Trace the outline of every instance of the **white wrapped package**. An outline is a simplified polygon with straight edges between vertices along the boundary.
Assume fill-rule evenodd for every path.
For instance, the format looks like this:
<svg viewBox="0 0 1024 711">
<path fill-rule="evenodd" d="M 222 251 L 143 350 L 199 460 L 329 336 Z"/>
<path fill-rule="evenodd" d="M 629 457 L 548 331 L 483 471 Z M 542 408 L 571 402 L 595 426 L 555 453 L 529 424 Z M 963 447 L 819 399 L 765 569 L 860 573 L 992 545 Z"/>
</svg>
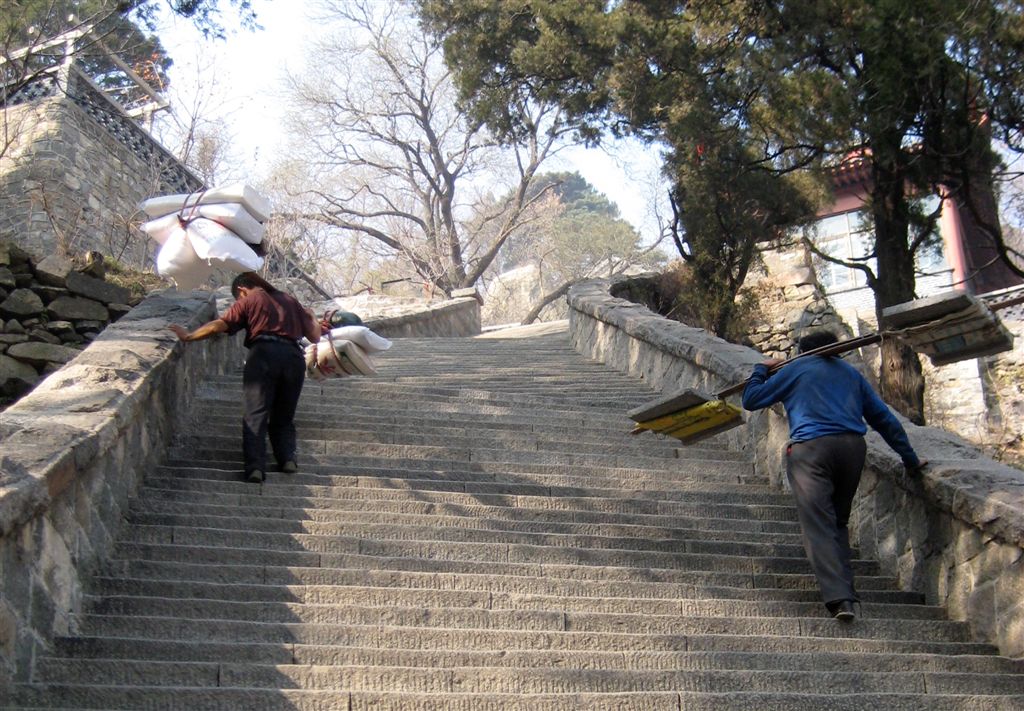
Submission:
<svg viewBox="0 0 1024 711">
<path fill-rule="evenodd" d="M 158 253 L 156 263 L 157 271 L 160 275 L 174 280 L 179 290 L 192 290 L 206 282 L 213 273 L 213 268 L 205 261 L 199 258 L 184 230 L 179 228 L 170 235 L 162 245 Z"/>
<path fill-rule="evenodd" d="M 201 206 L 195 211 L 191 209 L 187 210 L 188 215 L 209 219 L 227 228 L 249 244 L 260 244 L 266 228 L 254 219 L 243 206 L 236 204 L 215 204 L 217 205 Z M 186 221 L 178 212 L 149 220 L 141 225 L 141 230 L 158 243 L 163 244 L 172 233 Z"/>
<path fill-rule="evenodd" d="M 191 221 L 185 231 L 197 255 L 213 265 L 238 273 L 257 271 L 263 266 L 263 259 L 254 252 L 252 248 L 231 231 L 222 225 L 204 218 L 199 218 Z"/>
<path fill-rule="evenodd" d="M 330 330 L 330 339 L 335 340 L 346 340 L 357 344 L 361 349 L 370 354 L 388 350 L 392 345 L 391 341 L 376 334 L 365 326 L 342 326 Z"/>
<path fill-rule="evenodd" d="M 367 376 L 376 375 L 377 371 L 370 357 L 358 345 L 351 341 L 340 339 L 333 340 L 324 338 L 316 344 L 307 346 L 305 350 L 307 375 L 317 381 L 322 381 L 328 378 L 335 378 L 358 375 Z"/>
<path fill-rule="evenodd" d="M 143 230 L 148 232 L 146 226 L 152 223 L 161 223 L 169 218 L 179 216 L 187 220 L 202 217 L 218 223 L 229 229 L 246 242 L 250 244 L 261 244 L 266 227 L 250 214 L 243 205 L 236 203 L 217 203 L 219 204 L 202 205 L 186 208 L 182 211 L 149 221 L 142 226 Z"/>
<path fill-rule="evenodd" d="M 165 244 L 172 235 L 181 230 L 181 222 L 177 214 L 173 213 L 162 217 L 147 221 L 141 225 L 141 230 L 161 245 Z"/>
<path fill-rule="evenodd" d="M 160 196 L 148 199 L 141 203 L 140 208 L 153 218 L 179 212 L 183 207 L 198 204 L 204 205 L 218 203 L 235 203 L 243 205 L 250 214 L 259 222 L 264 222 L 269 218 L 271 210 L 268 200 L 247 184 L 238 183 L 219 187 L 195 193 Z"/>
</svg>

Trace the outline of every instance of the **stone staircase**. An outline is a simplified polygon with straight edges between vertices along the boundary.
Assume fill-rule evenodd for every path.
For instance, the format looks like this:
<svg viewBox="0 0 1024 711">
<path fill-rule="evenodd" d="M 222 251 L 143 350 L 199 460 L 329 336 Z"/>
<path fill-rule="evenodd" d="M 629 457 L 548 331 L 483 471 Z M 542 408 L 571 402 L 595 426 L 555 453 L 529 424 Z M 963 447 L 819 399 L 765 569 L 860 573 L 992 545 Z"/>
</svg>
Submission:
<svg viewBox="0 0 1024 711">
<path fill-rule="evenodd" d="M 239 377 L 216 379 L 197 407 L 196 421 L 134 498 L 112 559 L 91 581 L 76 635 L 58 638 L 53 656 L 37 661 L 32 683 L 18 689 L 15 708 L 396 710 L 465 709 L 801 710 L 806 709 L 1024 710 L 1024 661 L 1002 658 L 916 594 L 902 592 L 868 560 L 855 561 L 864 615 L 850 626 L 827 618 L 805 560 L 790 499 L 753 474 L 751 464 L 731 451 L 677 447 L 674 440 L 630 436 L 625 411 L 656 396 L 642 384 L 573 353 L 565 332 L 552 327 L 515 331 L 512 338 L 402 339 L 377 359 L 381 376 L 308 384 L 299 410 L 300 473 L 272 473 L 262 486 L 240 482 Z"/>
</svg>

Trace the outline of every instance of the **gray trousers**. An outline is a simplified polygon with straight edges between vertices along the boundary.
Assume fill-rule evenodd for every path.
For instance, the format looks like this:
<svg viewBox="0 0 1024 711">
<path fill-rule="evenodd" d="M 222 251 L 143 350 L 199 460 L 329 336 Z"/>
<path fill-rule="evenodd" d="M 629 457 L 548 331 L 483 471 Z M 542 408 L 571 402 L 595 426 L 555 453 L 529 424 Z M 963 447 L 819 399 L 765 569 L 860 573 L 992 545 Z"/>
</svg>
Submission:
<svg viewBox="0 0 1024 711">
<path fill-rule="evenodd" d="M 866 447 L 863 435 L 850 433 L 822 437 L 789 445 L 786 452 L 787 476 L 794 495 L 802 531 L 804 547 L 819 585 L 825 603 L 843 600 L 860 600 L 855 591 L 849 542 L 848 523 L 853 499 L 859 483 L 865 459 Z"/>
</svg>

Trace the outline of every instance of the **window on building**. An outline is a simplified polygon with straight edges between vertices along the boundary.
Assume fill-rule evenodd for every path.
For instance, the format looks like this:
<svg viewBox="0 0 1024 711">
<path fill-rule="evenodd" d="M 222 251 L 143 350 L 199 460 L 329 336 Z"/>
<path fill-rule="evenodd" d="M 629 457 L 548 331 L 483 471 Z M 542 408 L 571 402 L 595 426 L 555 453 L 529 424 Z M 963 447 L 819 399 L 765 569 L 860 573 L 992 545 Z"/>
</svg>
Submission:
<svg viewBox="0 0 1024 711">
<path fill-rule="evenodd" d="M 864 210 L 856 210 L 823 218 L 808 228 L 808 235 L 820 251 L 831 257 L 849 262 L 865 259 L 873 250 L 874 236 L 870 217 Z M 861 287 L 866 284 L 866 278 L 862 271 L 815 256 L 813 261 L 819 282 L 826 291 L 836 291 Z M 871 259 L 866 262 L 871 270 L 875 270 L 875 259 Z"/>
<path fill-rule="evenodd" d="M 941 237 L 937 234 L 932 236 L 918 248 L 915 254 L 916 270 L 924 274 L 931 274 L 950 269 L 945 258 Z M 934 195 L 930 195 L 918 201 L 917 207 L 924 216 L 933 214 L 940 206 L 939 198 Z"/>
</svg>

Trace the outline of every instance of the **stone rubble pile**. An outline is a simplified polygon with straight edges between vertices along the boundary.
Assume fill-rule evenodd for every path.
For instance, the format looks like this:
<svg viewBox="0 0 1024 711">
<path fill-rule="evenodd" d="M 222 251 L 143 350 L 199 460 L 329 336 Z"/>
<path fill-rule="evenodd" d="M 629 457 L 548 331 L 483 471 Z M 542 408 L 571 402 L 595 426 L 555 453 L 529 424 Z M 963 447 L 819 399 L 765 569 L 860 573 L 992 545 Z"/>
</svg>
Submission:
<svg viewBox="0 0 1024 711">
<path fill-rule="evenodd" d="M 130 291 L 105 280 L 102 258 L 93 258 L 84 266 L 78 265 L 68 257 L 52 254 L 38 261 L 18 246 L 9 242 L 0 242 L 0 407 L 6 406 L 33 388 L 40 380 L 72 359 L 108 325 L 129 311 Z"/>
</svg>

